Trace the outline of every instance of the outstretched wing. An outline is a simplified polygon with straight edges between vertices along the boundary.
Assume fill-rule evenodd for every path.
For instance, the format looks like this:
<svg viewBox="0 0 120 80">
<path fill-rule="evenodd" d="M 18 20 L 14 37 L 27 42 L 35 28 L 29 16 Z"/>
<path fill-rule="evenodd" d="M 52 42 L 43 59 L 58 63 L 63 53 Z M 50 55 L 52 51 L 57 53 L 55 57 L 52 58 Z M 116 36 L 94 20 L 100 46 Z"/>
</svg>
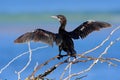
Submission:
<svg viewBox="0 0 120 80">
<path fill-rule="evenodd" d="M 70 32 L 68 32 L 71 38 L 75 39 L 79 39 L 79 37 L 83 39 L 84 38 L 89 34 L 94 31 L 98 31 L 102 28 L 106 28 L 111 26 L 109 23 L 96 21 L 87 21 L 85 22 L 79 26 L 74 30 Z"/>
<path fill-rule="evenodd" d="M 17 43 L 23 43 L 31 41 L 37 42 L 41 41 L 40 42 L 48 43 L 46 44 L 53 45 L 53 42 L 56 42 L 57 45 L 59 45 L 61 41 L 61 39 L 59 35 L 45 30 L 41 29 L 36 29 L 36 30 L 32 32 L 28 32 L 24 34 L 17 38 L 14 42 Z"/>
</svg>

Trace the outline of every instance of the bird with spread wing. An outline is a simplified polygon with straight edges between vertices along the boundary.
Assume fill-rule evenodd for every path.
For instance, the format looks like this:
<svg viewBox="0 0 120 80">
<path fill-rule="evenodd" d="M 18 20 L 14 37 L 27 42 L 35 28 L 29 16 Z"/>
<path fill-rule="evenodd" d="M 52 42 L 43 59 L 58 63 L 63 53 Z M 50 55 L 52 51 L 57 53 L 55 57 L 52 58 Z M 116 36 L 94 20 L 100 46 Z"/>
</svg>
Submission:
<svg viewBox="0 0 120 80">
<path fill-rule="evenodd" d="M 46 43 L 50 45 L 54 45 L 53 44 L 55 41 L 57 46 L 58 44 L 59 49 L 59 53 L 58 58 L 59 59 L 63 57 L 63 55 L 61 55 L 61 52 L 62 50 L 66 52 L 67 54 L 68 55 L 74 57 L 76 57 L 76 52 L 74 48 L 74 43 L 72 39 L 79 39 L 79 38 L 83 39 L 87 36 L 92 32 L 94 31 L 98 31 L 102 28 L 106 28 L 111 26 L 112 25 L 106 22 L 96 21 L 87 21 L 78 26 L 77 28 L 72 31 L 69 32 L 65 30 L 66 23 L 67 21 L 65 16 L 63 15 L 55 15 L 57 16 L 52 16 L 52 18 L 56 18 L 60 23 L 60 27 L 59 28 L 58 33 L 54 33 L 43 29 L 37 29 L 32 32 L 28 32 L 24 34 L 17 38 L 14 42 L 17 43 L 23 43 L 31 41 L 38 42 L 40 41 Z"/>
</svg>

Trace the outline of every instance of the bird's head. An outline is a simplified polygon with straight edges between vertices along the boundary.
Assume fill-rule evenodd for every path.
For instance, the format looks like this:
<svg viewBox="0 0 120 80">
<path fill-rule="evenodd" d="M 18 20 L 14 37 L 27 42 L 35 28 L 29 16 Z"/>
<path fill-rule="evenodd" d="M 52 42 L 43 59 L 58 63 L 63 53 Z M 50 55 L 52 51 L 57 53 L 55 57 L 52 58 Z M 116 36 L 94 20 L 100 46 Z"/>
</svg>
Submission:
<svg viewBox="0 0 120 80">
<path fill-rule="evenodd" d="M 60 23 L 62 24 L 66 24 L 66 17 L 63 15 L 58 15 L 54 16 L 51 16 L 51 17 L 56 19 L 59 20 Z"/>
</svg>

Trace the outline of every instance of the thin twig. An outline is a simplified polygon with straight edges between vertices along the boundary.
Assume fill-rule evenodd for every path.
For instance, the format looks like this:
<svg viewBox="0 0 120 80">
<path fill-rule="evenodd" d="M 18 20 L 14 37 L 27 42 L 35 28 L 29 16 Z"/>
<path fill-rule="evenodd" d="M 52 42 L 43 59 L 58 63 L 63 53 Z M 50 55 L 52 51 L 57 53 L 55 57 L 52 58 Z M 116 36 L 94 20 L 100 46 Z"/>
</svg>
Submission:
<svg viewBox="0 0 120 80">
<path fill-rule="evenodd" d="M 82 55 L 86 55 L 86 54 L 96 50 L 97 49 L 104 45 L 104 43 L 108 41 L 115 31 L 116 32 L 119 28 L 120 30 L 120 26 L 117 27 L 113 30 L 111 32 L 107 37 L 106 39 L 102 41 L 99 45 L 94 48 L 87 51 L 81 54 Z"/>
<path fill-rule="evenodd" d="M 74 73 L 64 79 L 65 80 L 69 80 L 70 77 L 71 79 L 71 77 L 79 75 L 85 73 L 89 71 L 93 68 L 96 63 L 98 63 L 99 59 L 101 59 L 104 54 L 106 54 L 110 47 L 117 42 L 120 41 L 120 38 L 118 38 L 114 41 L 111 41 L 110 43 L 105 49 L 98 57 L 95 61 L 94 59 L 94 62 L 86 69 L 77 73 Z"/>
<path fill-rule="evenodd" d="M 41 74 L 34 78 L 34 80 L 43 79 L 45 78 L 43 77 L 45 77 L 55 70 L 56 69 L 61 65 L 68 62 L 68 59 L 67 59 L 62 62 L 57 63 L 57 64 L 50 68 L 42 74 Z M 30 80 L 29 78 L 28 80 Z"/>
<path fill-rule="evenodd" d="M 51 61 L 56 59 L 58 57 L 56 56 L 52 58 L 39 65 L 36 67 L 32 73 L 28 78 L 29 79 L 31 79 L 31 76 L 33 78 L 36 72 L 44 66 L 46 65 Z"/>
<path fill-rule="evenodd" d="M 7 64 L 1 69 L 0 70 L 0 74 L 7 68 L 15 61 L 21 57 L 29 53 L 29 51 L 28 51 L 26 52 L 25 52 L 17 56 L 10 61 L 7 63 L 9 64 Z M 43 47 L 38 47 L 34 49 L 31 50 L 32 52 L 40 49 L 47 48 L 49 46 L 41 46 Z"/>
<path fill-rule="evenodd" d="M 30 65 L 32 58 L 32 53 L 31 49 L 30 42 L 28 42 L 29 54 L 29 60 L 25 66 L 18 72 L 16 72 L 18 76 L 18 80 L 21 80 L 21 73 Z"/>
<path fill-rule="evenodd" d="M 118 26 L 118 27 L 112 30 L 110 34 L 109 34 L 105 40 L 104 40 L 97 46 L 81 54 L 82 55 L 73 60 L 73 62 L 78 59 L 87 54 L 93 51 L 94 51 L 99 48 L 105 44 L 105 42 L 107 42 L 113 34 L 115 32 L 119 29 L 120 29 L 120 26 Z M 60 78 L 62 80 L 63 77 L 65 73 L 69 67 L 72 63 L 69 63 L 64 70 Z"/>
<path fill-rule="evenodd" d="M 71 69 L 72 65 L 70 65 L 69 70 L 69 75 L 71 75 Z M 71 62 L 71 59 L 69 55 L 69 62 Z M 69 80 L 71 79 L 70 77 Z"/>
</svg>

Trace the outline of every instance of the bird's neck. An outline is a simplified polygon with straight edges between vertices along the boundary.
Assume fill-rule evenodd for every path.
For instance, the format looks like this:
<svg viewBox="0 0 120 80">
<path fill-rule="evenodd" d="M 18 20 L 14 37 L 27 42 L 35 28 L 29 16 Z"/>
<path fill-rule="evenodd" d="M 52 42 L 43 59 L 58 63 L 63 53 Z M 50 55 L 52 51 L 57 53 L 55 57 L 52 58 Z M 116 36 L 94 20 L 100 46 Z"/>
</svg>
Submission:
<svg viewBox="0 0 120 80">
<path fill-rule="evenodd" d="M 59 29 L 65 30 L 66 22 L 66 20 L 62 21 L 60 21 L 60 25 L 61 24 Z"/>
</svg>

